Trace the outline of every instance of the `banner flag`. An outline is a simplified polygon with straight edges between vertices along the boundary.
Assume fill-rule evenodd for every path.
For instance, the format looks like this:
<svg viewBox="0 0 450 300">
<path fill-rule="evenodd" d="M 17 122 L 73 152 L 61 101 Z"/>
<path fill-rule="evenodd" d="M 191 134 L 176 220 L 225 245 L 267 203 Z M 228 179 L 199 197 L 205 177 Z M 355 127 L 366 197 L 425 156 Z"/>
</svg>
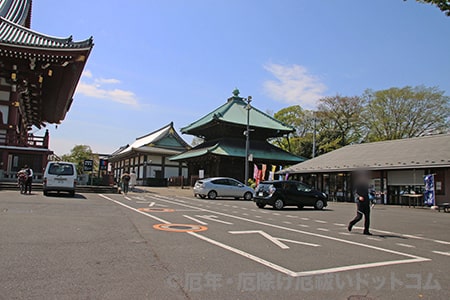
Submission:
<svg viewBox="0 0 450 300">
<path fill-rule="evenodd" d="M 434 206 L 435 204 L 435 198 L 434 179 L 434 175 L 432 174 L 428 175 L 427 174 L 424 178 L 425 185 L 424 200 L 424 204 L 430 206 Z"/>
<path fill-rule="evenodd" d="M 262 167 L 262 173 L 261 180 L 264 181 L 265 179 L 265 174 L 267 169 L 267 165 L 265 164 L 263 164 Z"/>
<path fill-rule="evenodd" d="M 254 163 L 254 168 L 253 179 L 256 180 L 257 180 L 258 176 L 258 172 L 259 170 L 257 165 L 255 164 Z"/>
</svg>

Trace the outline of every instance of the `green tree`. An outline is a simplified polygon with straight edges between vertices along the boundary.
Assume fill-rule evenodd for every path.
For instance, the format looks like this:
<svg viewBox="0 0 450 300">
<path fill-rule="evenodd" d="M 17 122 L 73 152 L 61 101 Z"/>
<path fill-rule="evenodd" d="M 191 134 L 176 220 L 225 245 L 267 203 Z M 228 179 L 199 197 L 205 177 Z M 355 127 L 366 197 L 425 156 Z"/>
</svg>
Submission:
<svg viewBox="0 0 450 300">
<path fill-rule="evenodd" d="M 448 16 L 450 16 L 450 2 L 447 0 L 415 0 L 418 2 L 422 3 L 426 3 L 430 4 L 435 5 L 443 12 Z M 406 1 L 408 0 L 403 0 Z"/>
<path fill-rule="evenodd" d="M 97 160 L 94 156 L 93 152 L 90 146 L 86 145 L 76 145 L 71 149 L 70 154 L 66 154 L 61 157 L 63 161 L 66 161 L 71 162 L 76 164 L 78 174 L 83 174 L 84 172 L 83 165 L 84 167 L 84 160 L 89 160 L 94 159 L 94 167 Z"/>
<path fill-rule="evenodd" d="M 312 121 L 313 113 L 310 111 L 302 109 L 300 105 L 295 105 L 282 109 L 274 114 L 274 118 L 292 127 L 296 130 L 287 137 L 279 138 L 272 140 L 273 143 L 285 150 L 294 154 L 308 158 L 311 157 L 312 143 L 313 123 Z"/>
<path fill-rule="evenodd" d="M 337 95 L 332 97 L 326 97 L 319 100 L 318 110 L 316 116 L 318 117 L 320 126 L 319 133 L 321 141 L 320 146 L 326 152 L 348 145 L 348 144 L 360 142 L 364 131 L 362 126 L 363 122 L 361 114 L 364 106 L 364 99 L 358 96 L 349 97 Z"/>
<path fill-rule="evenodd" d="M 415 137 L 430 134 L 436 134 L 448 132 L 449 128 L 450 109 L 449 105 L 450 97 L 444 95 L 444 92 L 435 87 L 428 88 L 423 86 L 413 87 L 407 86 L 402 88 L 392 88 L 385 90 L 375 91 L 367 90 L 364 96 L 368 104 L 364 112 L 366 124 L 368 130 L 367 141 L 374 141 L 398 139 Z"/>
</svg>

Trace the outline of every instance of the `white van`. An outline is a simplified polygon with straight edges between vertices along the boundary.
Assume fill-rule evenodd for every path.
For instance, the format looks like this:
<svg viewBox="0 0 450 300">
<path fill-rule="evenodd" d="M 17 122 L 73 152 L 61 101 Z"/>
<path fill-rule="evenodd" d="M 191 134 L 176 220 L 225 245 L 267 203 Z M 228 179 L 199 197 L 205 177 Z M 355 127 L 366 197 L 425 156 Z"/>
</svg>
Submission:
<svg viewBox="0 0 450 300">
<path fill-rule="evenodd" d="M 77 182 L 77 173 L 76 168 L 74 163 L 68 162 L 60 162 L 52 161 L 47 164 L 44 174 L 43 187 L 43 193 L 47 196 L 48 192 L 52 191 L 61 192 L 59 191 L 68 192 L 72 198 L 75 194 L 75 190 Z"/>
</svg>

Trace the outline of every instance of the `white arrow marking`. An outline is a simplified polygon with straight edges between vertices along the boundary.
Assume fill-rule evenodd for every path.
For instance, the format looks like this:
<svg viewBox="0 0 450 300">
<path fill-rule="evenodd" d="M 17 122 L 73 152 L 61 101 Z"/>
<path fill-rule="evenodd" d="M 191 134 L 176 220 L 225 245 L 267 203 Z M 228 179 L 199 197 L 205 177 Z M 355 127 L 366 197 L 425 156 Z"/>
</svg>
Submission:
<svg viewBox="0 0 450 300">
<path fill-rule="evenodd" d="M 280 241 L 289 242 L 297 244 L 309 246 L 314 247 L 318 247 L 321 245 L 317 244 L 302 242 L 293 240 L 278 238 L 276 238 Z"/>
<path fill-rule="evenodd" d="M 193 217 L 186 215 L 182 215 L 185 217 L 198 223 L 202 225 L 208 225 L 208 223 L 201 221 Z"/>
<path fill-rule="evenodd" d="M 217 219 L 217 216 L 213 215 L 196 215 L 196 217 L 203 218 L 208 220 L 217 222 L 229 225 L 233 225 L 233 223 L 228 222 Z"/>
<path fill-rule="evenodd" d="M 278 246 L 282 249 L 289 249 L 290 247 L 280 241 L 290 242 L 294 243 L 299 244 L 316 247 L 320 246 L 321 245 L 307 243 L 291 240 L 279 238 L 274 237 L 263 231 L 259 230 L 252 230 L 248 231 L 229 231 L 229 233 L 234 234 L 251 234 L 256 233 L 261 235 L 270 241 Z"/>
</svg>

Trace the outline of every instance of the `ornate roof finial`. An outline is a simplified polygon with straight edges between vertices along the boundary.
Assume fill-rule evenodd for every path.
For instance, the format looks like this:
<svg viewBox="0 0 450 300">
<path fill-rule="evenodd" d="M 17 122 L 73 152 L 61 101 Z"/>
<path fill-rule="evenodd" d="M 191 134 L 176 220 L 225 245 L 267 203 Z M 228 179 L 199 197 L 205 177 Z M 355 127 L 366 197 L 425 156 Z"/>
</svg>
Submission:
<svg viewBox="0 0 450 300">
<path fill-rule="evenodd" d="M 237 97 L 239 96 L 240 92 L 238 88 L 235 88 L 232 93 L 233 93 L 234 96 Z"/>
</svg>

